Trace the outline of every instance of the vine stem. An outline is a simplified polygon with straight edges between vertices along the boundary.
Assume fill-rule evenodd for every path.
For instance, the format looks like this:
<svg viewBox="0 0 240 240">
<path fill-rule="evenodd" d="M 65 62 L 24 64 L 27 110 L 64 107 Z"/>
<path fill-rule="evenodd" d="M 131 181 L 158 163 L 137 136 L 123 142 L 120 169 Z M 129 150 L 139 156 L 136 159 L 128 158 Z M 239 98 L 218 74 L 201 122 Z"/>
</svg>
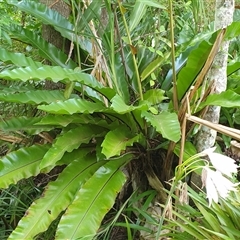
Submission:
<svg viewBox="0 0 240 240">
<path fill-rule="evenodd" d="M 177 113 L 178 109 L 178 105 L 177 88 L 176 74 L 175 61 L 175 52 L 174 35 L 174 28 L 173 11 L 172 0 L 169 0 L 169 4 L 170 22 L 170 26 L 171 50 L 171 59 L 172 63 L 173 81 L 173 103 L 174 109 Z"/>
</svg>

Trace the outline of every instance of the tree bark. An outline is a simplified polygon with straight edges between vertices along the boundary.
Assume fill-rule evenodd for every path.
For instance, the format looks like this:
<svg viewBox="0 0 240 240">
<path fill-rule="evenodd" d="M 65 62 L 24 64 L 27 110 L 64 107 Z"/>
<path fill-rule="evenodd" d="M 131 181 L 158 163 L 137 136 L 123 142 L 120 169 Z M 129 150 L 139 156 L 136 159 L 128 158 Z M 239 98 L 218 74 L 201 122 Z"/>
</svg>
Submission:
<svg viewBox="0 0 240 240">
<path fill-rule="evenodd" d="M 66 43 L 64 47 L 64 39 L 59 32 L 58 32 L 51 26 L 47 25 L 43 25 L 42 28 L 42 35 L 45 40 L 52 44 L 56 46 L 57 48 L 62 49 L 67 53 L 69 49 L 69 45 L 67 44 Z M 60 14 L 66 18 L 67 18 L 70 16 L 71 10 L 70 6 L 66 4 L 63 0 L 40 0 L 40 2 L 44 4 L 50 8 L 56 11 Z"/>
<path fill-rule="evenodd" d="M 207 81 L 210 85 L 213 81 L 214 93 L 220 93 L 226 90 L 227 82 L 227 63 L 228 55 L 229 41 L 224 41 L 221 46 L 220 49 L 215 58 L 212 66 L 207 77 Z M 215 21 L 214 26 L 215 30 L 221 29 L 226 27 L 231 24 L 233 20 L 234 5 L 234 0 L 216 0 L 215 9 Z M 198 133 L 196 137 L 196 147 L 199 152 L 211 147 L 215 144 L 216 137 L 217 133 L 216 131 L 204 126 L 202 126 Z M 204 119 L 214 123 L 218 123 L 220 114 L 220 106 L 209 106 L 209 107 L 204 117 Z M 192 177 L 192 182 L 198 186 L 201 186 L 200 179 L 199 175 L 193 174 Z"/>
<path fill-rule="evenodd" d="M 213 82 L 214 89 L 214 93 L 220 93 L 226 90 L 227 80 L 226 69 L 227 71 L 227 61 L 228 55 L 229 41 L 223 42 L 219 51 L 216 56 L 212 66 L 207 77 L 209 83 Z M 227 0 L 223 1 L 221 0 L 217 0 L 215 10 L 215 30 L 221 29 L 226 27 L 231 24 L 233 20 L 234 4 L 234 0 Z M 196 147 L 199 152 L 205 150 L 205 149 L 213 146 L 215 142 L 217 132 L 206 127 L 202 126 L 197 136 L 196 141 Z M 220 107 L 216 106 L 210 106 L 207 111 L 205 115 L 204 119 L 210 121 L 214 123 L 218 123 L 220 114 Z"/>
<path fill-rule="evenodd" d="M 67 54 L 70 48 L 70 42 L 68 39 L 64 39 L 59 32 L 55 30 L 52 26 L 43 24 L 42 29 L 42 35 L 44 39 L 48 42 L 52 44 Z M 71 10 L 70 6 L 66 4 L 63 0 L 40 0 L 40 2 L 44 4 L 50 8 L 56 11 L 67 19 L 70 16 Z M 64 88 L 63 84 L 59 83 L 54 83 L 51 81 L 46 81 L 45 84 L 45 88 L 48 89 L 55 89 Z M 50 65 L 51 63 L 50 62 L 46 60 L 45 63 L 46 64 Z"/>
</svg>

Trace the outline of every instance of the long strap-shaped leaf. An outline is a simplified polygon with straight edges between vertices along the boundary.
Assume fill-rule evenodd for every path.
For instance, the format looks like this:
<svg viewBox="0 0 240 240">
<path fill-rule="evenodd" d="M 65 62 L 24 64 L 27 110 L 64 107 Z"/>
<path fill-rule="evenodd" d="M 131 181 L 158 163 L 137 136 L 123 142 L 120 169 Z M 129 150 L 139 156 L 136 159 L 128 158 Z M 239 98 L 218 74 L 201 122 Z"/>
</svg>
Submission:
<svg viewBox="0 0 240 240">
<path fill-rule="evenodd" d="M 94 137 L 96 137 L 100 135 L 105 134 L 105 130 L 100 127 L 88 125 L 84 125 L 77 128 L 74 128 L 70 130 L 62 135 L 59 136 L 56 141 L 45 155 L 42 160 L 40 167 L 42 169 L 52 165 L 53 167 L 57 161 L 61 160 L 61 159 L 65 152 L 70 152 L 78 148 L 81 144 L 86 143 L 87 143 Z"/>
<path fill-rule="evenodd" d="M 44 105 L 38 106 L 38 109 L 40 109 L 50 113 L 59 114 L 69 114 L 71 115 L 75 113 L 85 113 L 104 112 L 112 112 L 109 110 L 100 103 L 95 103 L 88 101 L 80 99 L 68 99 L 68 100 L 56 102 L 57 103 L 52 103 L 48 105 Z"/>
<path fill-rule="evenodd" d="M 88 23 L 93 19 L 97 17 L 98 18 L 97 14 L 95 13 L 98 13 L 99 9 L 101 9 L 102 5 L 102 2 L 100 1 L 92 1 L 82 15 L 77 24 L 77 31 L 79 32 L 85 29 L 86 27 L 86 23 Z"/>
<path fill-rule="evenodd" d="M 37 68 L 42 66 L 44 65 L 40 62 L 35 61 L 30 57 L 26 57 L 24 54 L 20 53 L 12 53 L 6 50 L 7 49 L 0 48 L 0 60 L 4 62 L 9 62 L 9 61 L 15 65 L 19 67 L 30 66 L 36 67 Z"/>
<path fill-rule="evenodd" d="M 38 123 L 42 118 L 43 117 L 30 117 L 30 118 L 23 116 L 19 117 L 17 117 L 9 119 L 5 121 L 1 121 L 0 124 L 0 130 L 6 132 L 23 130 L 29 134 L 37 134 L 43 131 L 48 131 L 52 129 L 54 127 L 50 126 L 38 126 L 34 124 Z"/>
<path fill-rule="evenodd" d="M 65 98 L 62 92 L 58 90 L 51 90 L 53 91 L 47 90 L 35 90 L 31 91 L 27 91 L 22 93 L 5 94 L 0 94 L 0 100 L 7 102 L 23 103 L 32 104 L 49 103 L 61 100 L 65 100 Z"/>
<path fill-rule="evenodd" d="M 56 239 L 92 239 L 96 233 L 104 216 L 110 209 L 113 205 L 117 194 L 119 192 L 125 181 L 125 175 L 118 169 L 127 162 L 134 157 L 130 154 L 123 156 L 117 160 L 113 160 L 108 162 L 98 169 L 98 170 L 83 186 L 78 193 L 74 201 L 69 207 L 67 211 L 63 216 L 59 223 L 56 235 Z"/>
<path fill-rule="evenodd" d="M 25 84 L 22 86 L 21 86 L 18 84 L 14 85 L 9 88 L 9 86 L 5 85 L 1 85 L 0 83 L 0 92 L 2 93 L 9 94 L 18 92 L 19 93 L 28 91 L 33 90 L 35 90 L 35 88 L 33 84 Z"/>
<path fill-rule="evenodd" d="M 94 125 L 106 128 L 106 129 L 110 129 L 117 125 L 117 121 L 112 123 L 108 121 L 105 119 L 99 117 L 93 116 L 89 114 L 74 114 L 70 115 L 48 115 L 44 117 L 41 118 L 41 121 L 37 122 L 35 128 L 36 126 L 40 127 L 41 125 L 46 126 L 50 125 L 57 126 L 61 126 L 65 127 L 69 124 L 71 123 L 88 124 Z M 0 125 L 1 127 L 1 122 Z"/>
<path fill-rule="evenodd" d="M 27 1 L 24 0 L 20 1 L 11 1 L 8 3 L 14 5 L 17 7 L 21 10 L 30 14 L 36 17 L 41 20 L 45 24 L 53 26 L 62 36 L 72 41 L 76 42 L 76 40 L 77 40 L 82 49 L 86 51 L 91 54 L 92 52 L 92 45 L 90 41 L 87 41 L 80 37 L 80 36 L 76 37 L 74 34 L 74 25 L 72 25 L 69 21 L 56 11 L 53 10 L 47 7 L 46 5 L 32 1 Z"/>
<path fill-rule="evenodd" d="M 229 89 L 229 90 L 224 91 L 221 93 L 217 93 L 209 95 L 204 102 L 200 103 L 199 108 L 197 109 L 198 111 L 209 105 L 215 106 L 219 106 L 227 108 L 232 108 L 239 107 L 240 105 L 240 95 L 238 94 L 234 91 Z"/>
<path fill-rule="evenodd" d="M 68 56 L 52 44 L 45 41 L 42 37 L 38 35 L 33 31 L 31 31 L 27 29 L 22 28 L 22 27 L 17 25 L 11 24 L 10 26 L 6 26 L 6 25 L 1 26 L 12 38 L 17 39 L 30 45 L 38 49 L 41 56 L 47 59 L 54 65 L 60 66 L 68 68 L 75 68 L 77 65 L 74 61 L 70 59 L 66 65 L 66 63 Z"/>
<path fill-rule="evenodd" d="M 17 239 L 33 239 L 34 236 L 41 232 L 45 231 L 53 220 L 57 218 L 60 213 L 67 208 L 74 198 L 75 195 L 80 187 L 104 162 L 96 162 L 94 157 L 83 158 L 79 157 L 81 158 L 75 160 L 68 166 L 64 170 L 59 176 L 55 182 L 51 182 L 47 187 L 41 198 L 35 201 L 30 207 L 27 211 L 24 217 L 22 218 L 17 227 L 12 233 L 8 239 L 16 240 Z"/>
<path fill-rule="evenodd" d="M 146 103 L 141 104 L 138 106 L 126 105 L 123 100 L 119 95 L 116 95 L 116 96 L 112 98 L 112 104 L 110 108 L 106 108 L 103 104 L 99 103 L 95 103 L 81 99 L 70 99 L 63 101 L 54 102 L 48 105 L 44 105 L 37 107 L 40 109 L 46 111 L 50 113 L 59 114 L 64 114 L 85 113 L 101 112 L 112 113 L 116 113 L 123 114 L 134 111 L 135 110 L 145 110 L 149 109 Z"/>
<path fill-rule="evenodd" d="M 42 66 L 44 67 L 37 68 L 33 67 L 19 68 L 12 70 L 5 70 L 0 73 L 0 77 L 3 78 L 11 80 L 20 80 L 24 82 L 28 81 L 29 80 L 52 80 L 53 82 L 57 82 L 61 81 L 66 80 L 77 82 L 88 86 L 101 93 L 109 99 L 112 99 L 115 94 L 115 92 L 112 88 L 105 87 L 100 83 L 92 76 L 88 74 L 81 72 L 77 72 L 71 69 L 64 68 L 57 66 L 51 67 L 53 66 Z"/>
<path fill-rule="evenodd" d="M 133 8 L 131 12 L 129 24 L 129 31 L 133 31 L 133 30 L 139 23 L 142 19 L 146 12 L 147 8 L 148 7 L 152 7 L 156 8 L 165 9 L 165 6 L 161 5 L 158 1 L 154 0 L 149 1 L 143 0 L 136 0 Z"/>
<path fill-rule="evenodd" d="M 32 176 L 35 176 L 40 173 L 40 170 L 39 165 L 42 158 L 49 148 L 49 145 L 38 145 L 40 146 L 33 145 L 33 146 L 26 148 L 22 148 L 16 151 L 10 153 L 4 157 L 0 160 L 0 188 L 6 188 L 11 184 L 17 183 L 20 180 L 24 178 L 28 178 Z"/>
</svg>

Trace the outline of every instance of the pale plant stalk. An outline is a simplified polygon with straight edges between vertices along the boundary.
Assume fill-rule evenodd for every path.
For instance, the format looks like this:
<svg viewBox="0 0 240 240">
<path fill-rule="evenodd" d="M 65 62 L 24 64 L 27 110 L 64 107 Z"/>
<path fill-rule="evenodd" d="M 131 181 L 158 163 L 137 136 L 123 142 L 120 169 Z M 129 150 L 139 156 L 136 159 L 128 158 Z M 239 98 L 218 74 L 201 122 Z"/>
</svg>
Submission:
<svg viewBox="0 0 240 240">
<path fill-rule="evenodd" d="M 159 220 L 158 227 L 158 231 L 155 240 L 160 239 L 160 236 L 164 227 L 164 221 L 167 219 L 173 220 L 174 215 L 170 213 L 168 217 L 166 212 L 171 211 L 171 207 L 173 195 L 176 190 L 177 189 L 181 190 L 183 195 L 177 197 L 176 201 L 181 204 L 188 204 L 187 187 L 187 182 L 182 183 L 182 180 L 186 178 L 186 176 L 193 172 L 202 169 L 202 176 L 201 180 L 202 186 L 206 188 L 206 196 L 209 202 L 209 208 L 212 204 L 212 202 L 218 203 L 220 198 L 225 199 L 230 198 L 229 192 L 237 192 L 237 187 L 240 183 L 233 183 L 233 174 L 236 174 L 238 170 L 238 166 L 235 162 L 235 160 L 231 158 L 215 152 L 216 148 L 217 147 L 213 147 L 201 152 L 190 157 L 180 165 L 176 168 L 174 177 L 171 182 L 171 187 L 168 194 L 165 204 L 160 206 L 163 206 L 163 210 Z M 212 166 L 210 166 L 209 162 L 201 157 L 209 156 L 210 161 Z M 180 219 L 174 219 L 174 221 L 178 221 Z"/>
<path fill-rule="evenodd" d="M 99 38 L 98 33 L 98 32 L 94 23 L 92 19 L 89 23 L 89 28 L 91 29 L 93 36 L 93 42 L 92 40 L 93 47 L 93 51 L 94 67 L 91 73 L 91 75 L 95 76 L 104 86 L 108 85 L 111 89 L 113 87 L 112 84 L 110 75 L 106 60 L 102 52 L 102 40 Z M 85 9 L 89 9 L 88 8 L 91 3 L 91 1 L 84 0 L 84 5 Z M 102 71 L 104 71 L 106 73 L 106 77 L 107 83 L 105 80 L 102 75 Z"/>
<path fill-rule="evenodd" d="M 159 220 L 158 227 L 158 231 L 157 231 L 155 240 L 161 239 L 160 238 L 160 236 L 162 232 L 164 223 L 164 220 L 167 218 L 166 215 L 169 210 L 170 206 L 172 203 L 172 197 L 174 193 L 178 188 L 180 181 L 193 171 L 195 171 L 202 168 L 202 166 L 192 166 L 192 165 L 200 160 L 199 158 L 204 155 L 202 153 L 198 153 L 198 154 L 192 156 L 184 162 L 179 165 L 178 166 L 176 169 L 174 178 L 173 178 L 171 183 L 171 187 L 168 193 L 167 198 L 165 202 L 161 216 Z"/>
<path fill-rule="evenodd" d="M 143 94 L 142 85 L 140 77 L 138 68 L 137 61 L 136 57 L 134 53 L 132 53 L 133 61 L 133 63 L 134 67 L 137 80 L 139 95 L 140 100 L 143 100 Z M 118 2 L 120 9 L 123 20 L 124 25 L 126 32 L 129 44 L 131 45 L 129 46 L 133 46 L 132 41 L 129 30 L 126 19 L 124 13 L 123 8 L 120 2 L 120 1 Z"/>
<path fill-rule="evenodd" d="M 175 52 L 174 35 L 174 26 L 173 13 L 173 9 L 172 2 L 173 1 L 169 0 L 169 4 L 170 20 L 171 38 L 171 55 L 172 63 L 173 81 L 173 100 L 174 110 L 177 111 L 178 111 L 178 107 L 177 86 L 176 74 L 175 61 Z"/>
</svg>

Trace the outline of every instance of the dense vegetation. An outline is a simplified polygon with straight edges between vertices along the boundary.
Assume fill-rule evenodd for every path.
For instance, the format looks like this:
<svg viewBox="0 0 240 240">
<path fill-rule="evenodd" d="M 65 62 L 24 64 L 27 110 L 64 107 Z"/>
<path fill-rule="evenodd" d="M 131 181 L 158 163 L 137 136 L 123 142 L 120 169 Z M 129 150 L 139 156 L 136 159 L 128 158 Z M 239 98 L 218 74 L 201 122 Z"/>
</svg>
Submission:
<svg viewBox="0 0 240 240">
<path fill-rule="evenodd" d="M 199 175 L 206 164 L 202 154 L 197 155 L 196 136 L 201 124 L 219 132 L 216 144 L 219 152 L 224 152 L 235 159 L 239 158 L 238 144 L 231 140 L 240 140 L 238 127 L 240 123 L 239 114 L 240 99 L 238 74 L 240 66 L 238 40 L 240 31 L 239 10 L 235 10 L 232 24 L 223 29 L 214 30 L 214 2 L 192 1 L 142 1 L 47 1 L 23 1 L 1 2 L 0 90 L 1 109 L 0 136 L 1 151 L 0 174 L 1 201 L 0 230 L 0 239 L 115 239 L 158 239 L 165 236 L 174 239 L 238 239 L 240 230 L 239 192 L 231 192 L 228 198 L 221 198 L 209 206 L 205 191 L 191 185 L 191 174 L 194 170 Z M 230 41 L 227 71 L 227 90 L 219 94 L 211 93 L 215 86 L 205 80 L 223 41 Z M 222 106 L 220 124 L 203 121 L 206 108 L 213 105 Z M 238 176 L 235 172 L 233 182 L 237 182 Z"/>
</svg>

